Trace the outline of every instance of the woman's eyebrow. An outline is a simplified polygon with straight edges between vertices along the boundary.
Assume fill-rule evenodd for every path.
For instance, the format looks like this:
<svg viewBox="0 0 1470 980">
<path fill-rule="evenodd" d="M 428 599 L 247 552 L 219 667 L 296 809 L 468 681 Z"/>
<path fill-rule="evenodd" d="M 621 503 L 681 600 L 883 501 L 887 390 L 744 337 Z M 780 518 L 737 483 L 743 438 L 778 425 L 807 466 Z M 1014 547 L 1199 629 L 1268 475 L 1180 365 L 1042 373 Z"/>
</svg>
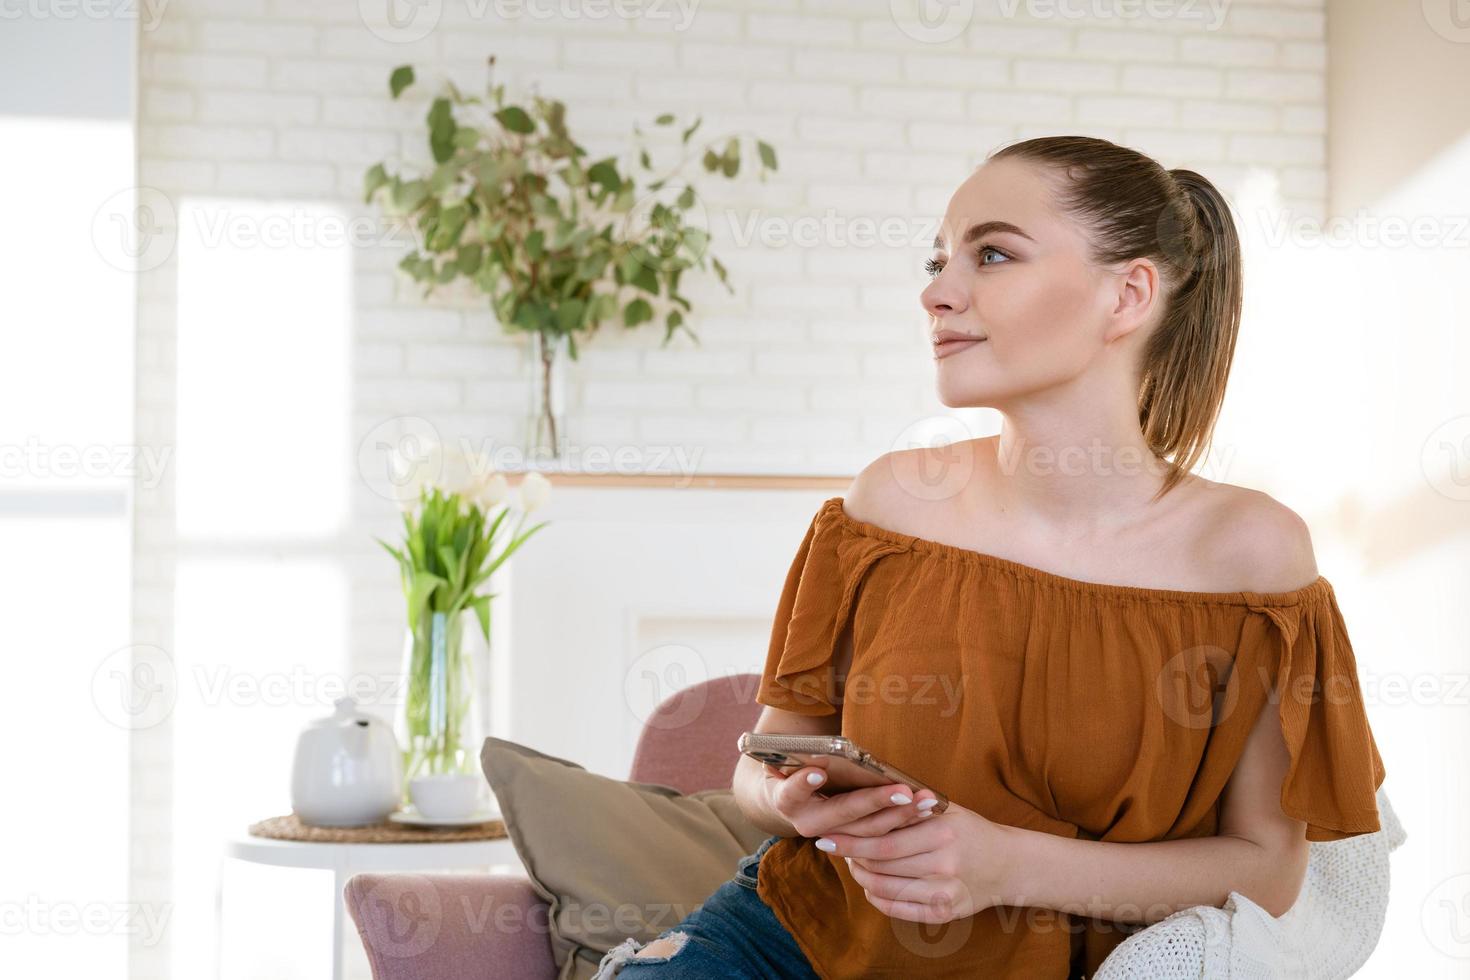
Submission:
<svg viewBox="0 0 1470 980">
<path fill-rule="evenodd" d="M 988 233 L 997 232 L 1007 232 L 1034 241 L 1034 239 L 1017 226 L 1009 222 L 997 220 L 991 220 L 972 225 L 965 233 L 963 237 L 963 244 L 969 244 Z M 936 235 L 933 244 L 934 249 L 943 249 L 942 235 Z"/>
</svg>

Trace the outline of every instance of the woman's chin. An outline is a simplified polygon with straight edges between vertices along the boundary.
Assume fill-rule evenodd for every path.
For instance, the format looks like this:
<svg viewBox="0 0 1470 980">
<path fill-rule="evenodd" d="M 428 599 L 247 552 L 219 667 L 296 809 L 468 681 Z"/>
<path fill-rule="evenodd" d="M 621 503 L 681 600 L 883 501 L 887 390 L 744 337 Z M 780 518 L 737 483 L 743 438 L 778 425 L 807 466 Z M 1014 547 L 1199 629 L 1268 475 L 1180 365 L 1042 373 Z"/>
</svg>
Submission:
<svg viewBox="0 0 1470 980">
<path fill-rule="evenodd" d="M 962 408 L 989 407 L 987 399 L 989 393 L 973 386 L 963 386 L 943 383 L 942 380 L 935 390 L 941 404 L 950 408 Z"/>
</svg>

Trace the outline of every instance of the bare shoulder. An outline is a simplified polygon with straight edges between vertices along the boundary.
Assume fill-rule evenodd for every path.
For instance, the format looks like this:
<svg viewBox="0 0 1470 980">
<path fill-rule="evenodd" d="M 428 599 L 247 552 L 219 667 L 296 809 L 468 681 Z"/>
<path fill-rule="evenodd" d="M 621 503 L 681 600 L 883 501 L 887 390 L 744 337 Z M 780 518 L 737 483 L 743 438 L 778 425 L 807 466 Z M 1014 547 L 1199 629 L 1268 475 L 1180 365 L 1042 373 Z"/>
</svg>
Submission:
<svg viewBox="0 0 1470 980">
<path fill-rule="evenodd" d="M 953 509 L 942 505 L 960 501 L 987 457 L 983 451 L 994 436 L 947 445 L 894 450 L 877 457 L 855 476 L 844 497 L 844 510 L 854 519 L 909 533 L 924 534 L 938 522 L 942 524 Z"/>
<path fill-rule="evenodd" d="M 885 526 L 903 514 L 905 507 L 903 488 L 909 476 L 919 468 L 913 450 L 897 450 L 883 454 L 866 465 L 854 478 L 843 498 L 843 509 L 851 517 L 857 520 Z"/>
<path fill-rule="evenodd" d="M 1213 484 L 1221 497 L 1211 508 L 1202 548 L 1206 558 L 1228 580 L 1241 583 L 1238 588 L 1256 592 L 1287 592 L 1312 584 L 1319 575 L 1308 525 L 1295 511 L 1261 491 L 1227 484 Z"/>
</svg>

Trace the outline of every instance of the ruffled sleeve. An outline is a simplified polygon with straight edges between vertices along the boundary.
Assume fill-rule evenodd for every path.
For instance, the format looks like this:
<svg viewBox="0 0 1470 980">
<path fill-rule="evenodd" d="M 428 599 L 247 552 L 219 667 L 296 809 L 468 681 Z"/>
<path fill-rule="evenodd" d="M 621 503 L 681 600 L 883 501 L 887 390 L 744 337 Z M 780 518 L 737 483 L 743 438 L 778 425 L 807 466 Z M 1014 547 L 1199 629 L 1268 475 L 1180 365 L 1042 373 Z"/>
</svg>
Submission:
<svg viewBox="0 0 1470 980">
<path fill-rule="evenodd" d="M 902 544 L 848 533 L 841 522 L 841 497 L 827 500 L 813 518 L 789 568 L 777 606 L 765 666 L 756 697 L 758 703 L 805 715 L 829 715 L 839 710 L 834 665 L 839 640 L 853 612 L 854 602 L 863 576 L 882 555 L 906 550 Z"/>
<path fill-rule="evenodd" d="M 1332 841 L 1381 830 L 1375 792 L 1385 778 L 1385 768 L 1369 724 L 1359 682 L 1355 656 L 1334 591 L 1327 580 L 1321 577 L 1303 592 L 1297 604 L 1252 606 L 1272 619 L 1279 645 L 1276 685 L 1283 735 L 1291 758 L 1280 799 L 1284 814 L 1305 822 L 1308 841 Z"/>
</svg>

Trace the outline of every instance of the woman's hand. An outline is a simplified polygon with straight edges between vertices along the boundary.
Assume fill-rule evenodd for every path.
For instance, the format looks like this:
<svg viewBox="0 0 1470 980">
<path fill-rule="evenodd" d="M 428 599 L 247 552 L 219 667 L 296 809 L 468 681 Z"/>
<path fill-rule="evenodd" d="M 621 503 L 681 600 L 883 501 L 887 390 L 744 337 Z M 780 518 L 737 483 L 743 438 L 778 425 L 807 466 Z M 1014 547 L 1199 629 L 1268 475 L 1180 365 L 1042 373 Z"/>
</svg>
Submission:
<svg viewBox="0 0 1470 980">
<path fill-rule="evenodd" d="M 764 765 L 766 778 L 762 785 L 772 808 L 789 822 L 800 836 L 807 837 L 838 833 L 854 837 L 875 837 L 930 817 L 929 808 L 934 805 L 934 793 L 923 789 L 915 796 L 908 786 L 898 783 L 837 792 L 826 798 L 815 795 L 826 780 L 825 766 L 815 763 L 786 774 L 768 764 Z"/>
<path fill-rule="evenodd" d="M 1018 894 L 1019 874 L 1009 836 L 1011 830 L 951 801 L 943 813 L 878 836 L 855 836 L 840 832 L 824 833 L 816 846 L 846 858 L 850 874 L 863 888 L 868 901 L 889 917 L 927 923 L 945 923 L 1007 902 L 1005 897 Z M 833 844 L 830 851 L 823 841 Z"/>
</svg>

